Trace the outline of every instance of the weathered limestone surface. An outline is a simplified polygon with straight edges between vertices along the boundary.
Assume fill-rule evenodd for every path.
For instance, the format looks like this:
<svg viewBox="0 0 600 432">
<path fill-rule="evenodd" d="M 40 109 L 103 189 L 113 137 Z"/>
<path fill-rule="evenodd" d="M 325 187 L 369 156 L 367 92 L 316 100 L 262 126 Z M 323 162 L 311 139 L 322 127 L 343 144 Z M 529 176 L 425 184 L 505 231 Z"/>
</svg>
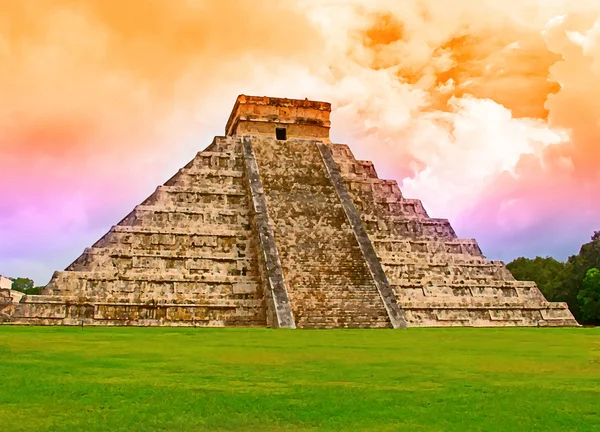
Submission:
<svg viewBox="0 0 600 432">
<path fill-rule="evenodd" d="M 0 322 L 15 324 L 225 326 L 267 326 L 295 328 L 442 326 L 549 326 L 578 325 L 564 303 L 548 303 L 534 283 L 516 281 L 502 262 L 486 260 L 474 239 L 459 239 L 447 220 L 430 218 L 419 200 L 404 198 L 396 182 L 379 179 L 372 162 L 357 161 L 347 146 L 329 142 L 329 103 L 259 97 L 239 96 L 226 127 L 226 137 L 219 137 L 79 257 L 64 271 L 56 273 L 41 295 L 18 298 L 7 289 L 0 289 Z"/>
</svg>

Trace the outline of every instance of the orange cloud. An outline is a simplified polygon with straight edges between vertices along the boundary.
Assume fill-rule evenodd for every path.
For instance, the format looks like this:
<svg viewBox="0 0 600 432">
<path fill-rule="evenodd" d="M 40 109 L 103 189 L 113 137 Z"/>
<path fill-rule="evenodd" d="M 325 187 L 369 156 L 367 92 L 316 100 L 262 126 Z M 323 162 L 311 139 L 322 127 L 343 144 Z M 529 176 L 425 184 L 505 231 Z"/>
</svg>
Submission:
<svg viewBox="0 0 600 432">
<path fill-rule="evenodd" d="M 387 11 L 373 13 L 365 28 L 357 30 L 356 41 L 363 43 L 350 50 L 366 49 L 369 55 L 369 67 L 374 69 L 393 68 L 401 81 L 430 92 L 430 105 L 426 108 L 444 110 L 450 98 L 469 95 L 482 99 L 492 99 L 512 111 L 514 117 L 528 117 L 547 118 L 547 112 L 544 107 L 547 96 L 559 90 L 559 84 L 549 80 L 549 67 L 561 58 L 547 48 L 541 34 L 522 28 L 518 22 L 491 22 L 488 26 L 480 27 L 464 22 L 442 34 L 436 28 L 444 18 L 431 13 L 417 12 L 399 17 Z M 405 25 L 402 19 L 411 23 Z"/>
<path fill-rule="evenodd" d="M 122 150 L 122 140 L 127 139 L 130 146 L 153 140 L 152 126 L 168 117 L 175 109 L 190 109 L 215 80 L 219 80 L 219 71 L 227 61 L 237 61 L 241 56 L 282 57 L 289 61 L 288 54 L 310 49 L 318 40 L 306 19 L 290 8 L 290 2 L 280 2 L 274 5 L 269 1 L 242 2 L 229 0 L 209 1 L 132 0 L 127 2 L 108 0 L 50 0 L 35 2 L 2 0 L 0 10 L 0 79 L 0 94 L 4 95 L 0 108 L 0 126 L 10 134 L 2 140 L 0 150 L 17 147 L 26 152 L 34 151 L 54 154 L 91 145 L 88 140 L 104 139 L 103 148 L 115 146 Z M 194 86 L 182 88 L 181 83 L 194 77 Z"/>
</svg>

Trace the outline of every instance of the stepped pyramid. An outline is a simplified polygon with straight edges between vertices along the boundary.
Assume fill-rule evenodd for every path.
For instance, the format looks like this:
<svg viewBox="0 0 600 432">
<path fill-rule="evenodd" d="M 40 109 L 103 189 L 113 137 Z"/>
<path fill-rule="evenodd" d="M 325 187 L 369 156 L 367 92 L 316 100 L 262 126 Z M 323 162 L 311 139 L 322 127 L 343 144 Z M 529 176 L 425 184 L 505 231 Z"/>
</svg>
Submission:
<svg viewBox="0 0 600 432">
<path fill-rule="evenodd" d="M 226 127 L 226 136 L 217 138 L 206 148 L 62 272 L 56 272 L 40 296 L 25 296 L 16 304 L 5 292 L 0 309 L 3 322 L 21 324 L 220 326 L 264 326 L 297 328 L 401 328 L 409 326 L 559 326 L 578 325 L 564 303 L 548 303 L 534 283 L 516 281 L 501 261 L 487 261 L 474 239 L 459 239 L 447 220 L 429 217 L 420 200 L 404 198 L 396 181 L 379 179 L 372 162 L 356 160 L 347 145 L 330 143 L 330 103 L 242 95 L 238 97 Z"/>
</svg>

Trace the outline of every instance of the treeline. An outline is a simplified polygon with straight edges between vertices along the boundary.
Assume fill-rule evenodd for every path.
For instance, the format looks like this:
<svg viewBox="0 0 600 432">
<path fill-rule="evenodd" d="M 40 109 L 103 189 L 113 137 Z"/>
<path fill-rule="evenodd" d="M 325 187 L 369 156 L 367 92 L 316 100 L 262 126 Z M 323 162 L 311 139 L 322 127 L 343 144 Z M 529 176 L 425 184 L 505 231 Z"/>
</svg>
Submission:
<svg viewBox="0 0 600 432">
<path fill-rule="evenodd" d="M 577 255 L 570 256 L 566 262 L 561 262 L 551 257 L 530 259 L 521 257 L 514 260 L 506 265 L 517 280 L 528 281 L 535 281 L 542 292 L 549 301 L 566 302 L 576 319 L 582 324 L 600 325 L 600 231 L 596 231 L 589 242 L 583 245 Z"/>
</svg>

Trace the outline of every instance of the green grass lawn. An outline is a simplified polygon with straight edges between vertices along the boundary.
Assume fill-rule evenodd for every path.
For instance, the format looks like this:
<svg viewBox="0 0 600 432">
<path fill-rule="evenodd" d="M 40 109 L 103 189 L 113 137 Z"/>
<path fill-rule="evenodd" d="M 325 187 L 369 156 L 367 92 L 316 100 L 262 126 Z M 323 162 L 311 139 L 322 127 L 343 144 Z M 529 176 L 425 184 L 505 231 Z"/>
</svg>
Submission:
<svg viewBox="0 0 600 432">
<path fill-rule="evenodd" d="M 363 431 L 600 431 L 600 329 L 432 329 L 300 331 L 259 329 L 79 328 L 18 327 L 0 326 L 0 431 L 202 431 L 301 431 Z"/>
</svg>

